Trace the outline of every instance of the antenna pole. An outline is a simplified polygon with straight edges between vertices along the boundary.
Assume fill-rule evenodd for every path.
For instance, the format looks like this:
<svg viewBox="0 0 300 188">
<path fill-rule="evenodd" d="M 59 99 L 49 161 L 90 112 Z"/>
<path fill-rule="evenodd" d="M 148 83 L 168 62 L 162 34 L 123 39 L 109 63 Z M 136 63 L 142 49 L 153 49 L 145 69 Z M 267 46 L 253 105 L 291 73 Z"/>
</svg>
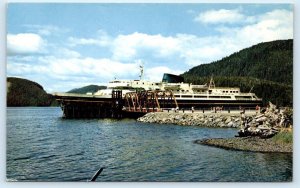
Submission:
<svg viewBox="0 0 300 188">
<path fill-rule="evenodd" d="M 250 94 L 254 86 L 252 86 L 249 92 Z"/>
<path fill-rule="evenodd" d="M 210 81 L 209 86 L 209 90 L 211 88 L 215 88 L 215 84 L 213 78 L 213 77 L 212 75 Z"/>
<path fill-rule="evenodd" d="M 141 81 L 143 78 L 144 69 L 143 71 L 143 65 L 138 66 L 140 67 L 140 77 L 139 75 Z"/>
</svg>

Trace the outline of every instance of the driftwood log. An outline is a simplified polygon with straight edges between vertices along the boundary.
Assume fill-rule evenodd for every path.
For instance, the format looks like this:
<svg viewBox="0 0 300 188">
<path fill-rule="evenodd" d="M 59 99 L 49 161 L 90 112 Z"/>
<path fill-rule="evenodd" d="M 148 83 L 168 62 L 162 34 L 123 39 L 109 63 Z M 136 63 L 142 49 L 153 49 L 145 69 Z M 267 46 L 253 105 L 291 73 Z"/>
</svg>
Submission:
<svg viewBox="0 0 300 188">
<path fill-rule="evenodd" d="M 238 132 L 238 137 L 257 136 L 261 138 L 268 138 L 272 137 L 278 133 L 282 128 L 291 128 L 292 126 L 292 109 L 288 108 L 280 109 L 270 102 L 269 103 L 268 107 L 261 110 L 260 113 L 253 117 L 245 117 L 245 114 L 241 113 L 241 127 L 239 131 Z"/>
</svg>

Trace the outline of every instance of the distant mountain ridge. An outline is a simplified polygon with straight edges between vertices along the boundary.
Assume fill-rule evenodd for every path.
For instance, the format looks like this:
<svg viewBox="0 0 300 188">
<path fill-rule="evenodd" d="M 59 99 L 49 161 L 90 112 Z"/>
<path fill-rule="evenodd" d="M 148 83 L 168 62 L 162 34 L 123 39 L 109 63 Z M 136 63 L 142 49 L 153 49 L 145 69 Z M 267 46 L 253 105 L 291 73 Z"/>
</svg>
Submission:
<svg viewBox="0 0 300 188">
<path fill-rule="evenodd" d="M 80 88 L 76 88 L 69 91 L 66 93 L 74 93 L 81 94 L 85 94 L 89 92 L 93 93 L 96 92 L 101 89 L 105 89 L 108 87 L 104 86 L 92 85 L 87 85 L 89 86 L 85 86 Z"/>
<path fill-rule="evenodd" d="M 212 75 L 217 86 L 230 87 L 236 86 L 241 88 L 242 91 L 247 92 L 251 91 L 256 93 L 260 97 L 262 97 L 265 105 L 269 101 L 281 106 L 292 106 L 293 68 L 293 39 L 287 40 L 280 40 L 269 42 L 264 42 L 242 50 L 220 60 L 207 64 L 202 64 L 193 68 L 181 75 L 185 78 L 186 81 L 195 84 L 200 84 L 207 83 Z"/>
<path fill-rule="evenodd" d="M 41 85 L 35 82 L 26 79 L 13 77 L 8 77 L 7 80 L 7 106 L 46 106 L 57 105 L 57 104 L 53 96 L 45 91 Z"/>
</svg>

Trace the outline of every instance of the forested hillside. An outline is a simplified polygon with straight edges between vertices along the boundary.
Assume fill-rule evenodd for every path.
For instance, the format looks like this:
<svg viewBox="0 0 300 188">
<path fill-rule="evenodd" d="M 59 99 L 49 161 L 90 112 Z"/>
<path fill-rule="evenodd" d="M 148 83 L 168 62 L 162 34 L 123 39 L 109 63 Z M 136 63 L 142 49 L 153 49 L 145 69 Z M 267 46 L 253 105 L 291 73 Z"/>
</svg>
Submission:
<svg viewBox="0 0 300 188">
<path fill-rule="evenodd" d="M 260 97 L 262 97 L 265 105 L 269 101 L 281 106 L 292 106 L 293 76 L 293 40 L 280 40 L 271 42 L 261 43 L 242 50 L 220 60 L 209 64 L 203 64 L 195 67 L 186 72 L 182 75 L 186 81 L 195 84 L 201 84 L 209 82 L 209 77 L 213 76 L 217 86 L 239 86 L 243 92 L 247 92 L 251 91 L 256 93 Z"/>
<path fill-rule="evenodd" d="M 53 98 L 51 94 L 47 94 L 44 90 L 42 86 L 32 81 L 24 79 L 12 77 L 8 77 L 7 80 L 7 106 L 44 106 L 57 105 L 57 104 L 54 98 Z"/>
<path fill-rule="evenodd" d="M 90 85 L 87 86 L 79 88 L 76 88 L 69 91 L 66 93 L 72 93 L 85 94 L 89 92 L 93 92 L 92 93 L 96 92 L 101 89 L 106 89 L 106 86 Z"/>
</svg>

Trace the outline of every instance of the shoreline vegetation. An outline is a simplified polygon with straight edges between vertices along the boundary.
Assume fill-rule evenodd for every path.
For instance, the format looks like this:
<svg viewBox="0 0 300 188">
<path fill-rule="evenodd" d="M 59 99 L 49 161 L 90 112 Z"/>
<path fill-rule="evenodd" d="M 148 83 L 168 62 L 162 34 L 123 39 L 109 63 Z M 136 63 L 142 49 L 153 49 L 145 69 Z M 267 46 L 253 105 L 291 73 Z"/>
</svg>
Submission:
<svg viewBox="0 0 300 188">
<path fill-rule="evenodd" d="M 232 112 L 225 111 L 216 113 L 209 111 L 202 112 L 202 111 L 195 112 L 187 111 L 181 111 L 157 112 L 149 113 L 137 119 L 137 121 L 147 123 L 168 124 L 172 124 L 184 126 L 214 127 L 227 128 L 237 128 L 237 135 L 233 138 L 212 138 L 199 140 L 195 140 L 194 143 L 226 149 L 259 152 L 272 152 L 289 153 L 293 152 L 292 108 L 286 108 L 280 109 L 271 103 L 270 102 L 267 109 L 263 109 L 259 112 L 255 110 L 246 110 L 245 113 L 238 111 L 230 111 Z"/>
</svg>

